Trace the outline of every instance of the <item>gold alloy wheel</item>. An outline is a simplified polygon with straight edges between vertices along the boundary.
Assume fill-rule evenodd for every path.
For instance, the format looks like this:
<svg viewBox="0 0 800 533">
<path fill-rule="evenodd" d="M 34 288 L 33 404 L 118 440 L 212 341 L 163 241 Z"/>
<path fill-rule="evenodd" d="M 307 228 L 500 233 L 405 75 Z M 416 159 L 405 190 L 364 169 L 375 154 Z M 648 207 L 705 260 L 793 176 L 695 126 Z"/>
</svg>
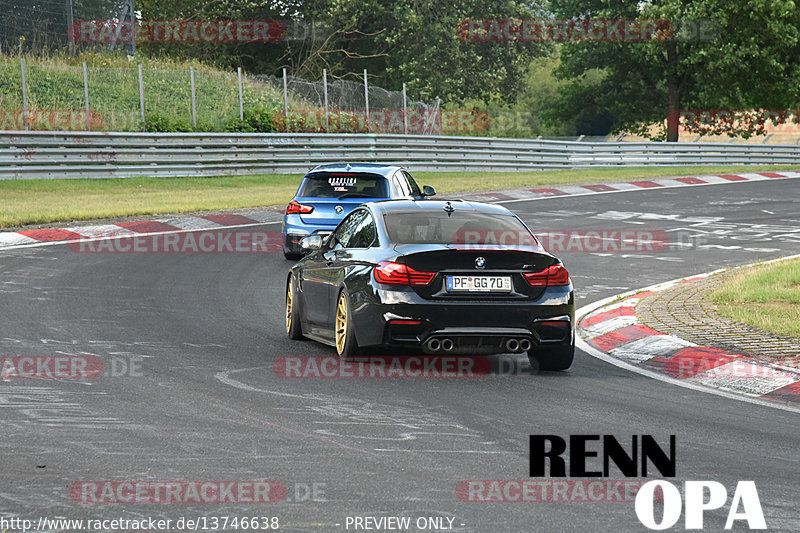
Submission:
<svg viewBox="0 0 800 533">
<path fill-rule="evenodd" d="M 348 324 L 348 314 L 346 297 L 343 291 L 339 297 L 337 308 L 335 323 L 335 339 L 337 352 L 340 356 L 343 353 L 346 340 Z"/>
<path fill-rule="evenodd" d="M 290 279 L 290 281 L 287 286 L 286 303 L 286 330 L 288 334 L 291 331 L 292 323 L 293 299 L 293 284 Z"/>
</svg>

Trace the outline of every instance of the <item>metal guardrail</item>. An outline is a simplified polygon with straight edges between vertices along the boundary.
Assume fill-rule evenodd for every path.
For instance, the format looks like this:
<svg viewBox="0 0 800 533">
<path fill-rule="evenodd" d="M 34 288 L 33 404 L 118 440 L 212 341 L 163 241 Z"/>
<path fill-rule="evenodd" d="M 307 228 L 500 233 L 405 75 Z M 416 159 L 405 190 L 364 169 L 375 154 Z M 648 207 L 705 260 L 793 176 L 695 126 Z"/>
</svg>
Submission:
<svg viewBox="0 0 800 533">
<path fill-rule="evenodd" d="M 267 173 L 301 173 L 318 164 L 329 162 L 373 162 L 399 164 L 421 171 L 463 171 L 486 170 L 519 171 L 589 167 L 692 165 L 800 164 L 800 147 L 795 145 L 733 144 L 714 143 L 602 142 L 382 134 L 280 134 L 179 133 L 0 132 L 0 179 L 99 178 L 146 176 L 161 177 L 180 177 Z"/>
</svg>

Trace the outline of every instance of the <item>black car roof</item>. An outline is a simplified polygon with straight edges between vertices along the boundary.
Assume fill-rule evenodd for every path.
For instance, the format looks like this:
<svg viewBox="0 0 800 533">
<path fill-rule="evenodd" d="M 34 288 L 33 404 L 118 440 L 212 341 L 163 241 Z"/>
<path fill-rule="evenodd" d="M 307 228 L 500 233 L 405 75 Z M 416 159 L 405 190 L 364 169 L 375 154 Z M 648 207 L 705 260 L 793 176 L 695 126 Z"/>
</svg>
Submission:
<svg viewBox="0 0 800 533">
<path fill-rule="evenodd" d="M 447 204 L 451 205 L 455 212 L 477 212 L 489 214 L 508 215 L 512 215 L 511 211 L 504 207 L 498 205 L 479 202 L 473 202 L 461 200 L 440 200 L 424 199 L 420 200 L 399 199 L 395 200 L 386 200 L 364 203 L 376 212 L 388 213 L 402 211 L 408 211 L 417 209 L 427 211 L 444 211 Z"/>
</svg>

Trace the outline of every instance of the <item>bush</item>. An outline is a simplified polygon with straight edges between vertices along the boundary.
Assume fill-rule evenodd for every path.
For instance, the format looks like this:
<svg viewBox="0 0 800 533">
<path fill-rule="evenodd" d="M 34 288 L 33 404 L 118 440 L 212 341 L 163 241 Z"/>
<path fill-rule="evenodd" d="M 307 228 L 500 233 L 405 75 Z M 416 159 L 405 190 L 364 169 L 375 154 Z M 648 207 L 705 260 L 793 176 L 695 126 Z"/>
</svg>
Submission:
<svg viewBox="0 0 800 533">
<path fill-rule="evenodd" d="M 228 122 L 225 127 L 225 131 L 232 132 L 248 132 L 267 133 L 276 131 L 273 124 L 274 111 L 263 107 L 257 107 L 244 110 L 243 115 L 244 120 L 235 119 Z"/>
<path fill-rule="evenodd" d="M 188 121 L 181 119 L 177 119 L 169 117 L 156 113 L 150 113 L 146 115 L 145 124 L 145 131 L 150 132 L 191 132 L 193 129 L 191 125 Z"/>
<path fill-rule="evenodd" d="M 288 117 L 283 113 L 275 113 L 273 121 L 274 131 L 292 133 L 319 133 L 323 132 L 338 133 L 364 133 L 368 131 L 366 125 L 364 115 L 350 112 L 334 111 L 329 114 L 329 124 L 326 131 L 324 110 L 305 110 L 303 111 L 290 111 Z"/>
<path fill-rule="evenodd" d="M 218 132 L 222 130 L 219 127 L 212 123 L 207 121 L 198 121 L 196 127 L 192 128 L 192 131 L 197 132 Z"/>
</svg>

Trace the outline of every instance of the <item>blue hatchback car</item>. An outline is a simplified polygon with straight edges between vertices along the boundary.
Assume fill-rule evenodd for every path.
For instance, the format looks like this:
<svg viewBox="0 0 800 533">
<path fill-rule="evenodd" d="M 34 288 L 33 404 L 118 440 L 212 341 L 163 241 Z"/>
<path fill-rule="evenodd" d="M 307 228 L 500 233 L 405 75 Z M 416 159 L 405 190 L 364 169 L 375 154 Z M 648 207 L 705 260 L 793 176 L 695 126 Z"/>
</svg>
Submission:
<svg viewBox="0 0 800 533">
<path fill-rule="evenodd" d="M 408 171 L 402 167 L 378 164 L 357 163 L 355 164 L 328 164 L 315 167 L 305 175 L 294 197 L 287 206 L 282 226 L 283 246 L 284 256 L 288 259 L 297 259 L 303 255 L 298 243 L 303 237 L 313 234 L 330 234 L 343 218 L 362 203 L 388 199 L 422 199 L 436 194 L 432 187 L 425 186 L 421 189 Z"/>
</svg>

